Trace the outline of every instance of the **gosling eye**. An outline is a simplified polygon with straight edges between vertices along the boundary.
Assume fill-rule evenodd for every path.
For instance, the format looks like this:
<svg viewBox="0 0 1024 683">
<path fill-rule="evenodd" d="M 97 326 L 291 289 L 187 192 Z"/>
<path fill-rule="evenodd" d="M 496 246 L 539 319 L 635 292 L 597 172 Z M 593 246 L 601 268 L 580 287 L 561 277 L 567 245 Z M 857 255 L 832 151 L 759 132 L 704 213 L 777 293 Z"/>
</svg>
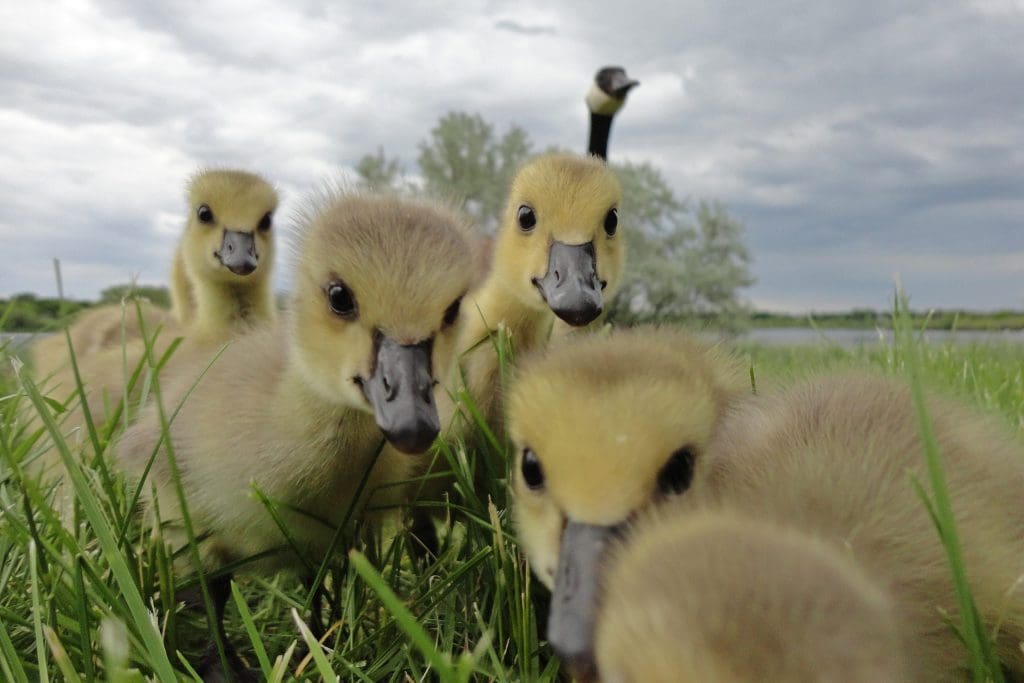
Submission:
<svg viewBox="0 0 1024 683">
<path fill-rule="evenodd" d="M 616 208 L 612 208 L 607 214 L 604 221 L 604 229 L 608 237 L 610 237 L 616 234 L 618 220 Z"/>
<path fill-rule="evenodd" d="M 196 214 L 197 218 L 201 223 L 208 224 L 214 222 L 214 216 L 213 212 L 209 206 L 205 204 L 201 204 L 197 209 Z"/>
<path fill-rule="evenodd" d="M 350 319 L 354 319 L 357 313 L 357 309 L 354 296 L 350 289 L 343 283 L 336 281 L 327 286 L 327 295 L 330 307 L 333 313 L 343 318 Z"/>
<path fill-rule="evenodd" d="M 532 490 L 538 490 L 544 486 L 544 474 L 539 460 L 534 452 L 529 447 L 523 450 L 521 461 L 521 470 L 524 481 L 527 487 Z"/>
<path fill-rule="evenodd" d="M 694 452 L 691 446 L 684 446 L 672 454 L 658 474 L 657 483 L 660 492 L 667 495 L 684 493 L 690 486 L 693 478 Z"/>
<path fill-rule="evenodd" d="M 442 323 L 444 327 L 448 327 L 455 323 L 459 314 L 461 302 L 461 297 L 457 299 L 445 310 Z"/>
<path fill-rule="evenodd" d="M 522 232 L 528 232 L 532 231 L 536 224 L 537 220 L 536 215 L 533 209 L 525 204 L 519 207 L 517 215 L 519 227 Z"/>
<path fill-rule="evenodd" d="M 269 230 L 271 226 L 272 222 L 272 212 L 267 212 L 260 220 L 257 226 L 259 230 L 264 231 Z"/>
</svg>

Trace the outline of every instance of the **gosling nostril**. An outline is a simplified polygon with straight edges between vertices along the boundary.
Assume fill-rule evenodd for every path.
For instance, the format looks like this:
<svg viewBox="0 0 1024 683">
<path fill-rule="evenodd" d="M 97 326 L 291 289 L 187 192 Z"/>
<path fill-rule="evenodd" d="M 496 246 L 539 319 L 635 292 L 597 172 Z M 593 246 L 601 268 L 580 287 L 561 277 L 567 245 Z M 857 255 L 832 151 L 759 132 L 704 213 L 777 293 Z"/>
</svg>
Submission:
<svg viewBox="0 0 1024 683">
<path fill-rule="evenodd" d="M 398 386 L 390 382 L 387 375 L 382 375 L 382 384 L 385 394 L 385 400 L 389 402 L 393 401 L 396 397 L 398 392 Z"/>
</svg>

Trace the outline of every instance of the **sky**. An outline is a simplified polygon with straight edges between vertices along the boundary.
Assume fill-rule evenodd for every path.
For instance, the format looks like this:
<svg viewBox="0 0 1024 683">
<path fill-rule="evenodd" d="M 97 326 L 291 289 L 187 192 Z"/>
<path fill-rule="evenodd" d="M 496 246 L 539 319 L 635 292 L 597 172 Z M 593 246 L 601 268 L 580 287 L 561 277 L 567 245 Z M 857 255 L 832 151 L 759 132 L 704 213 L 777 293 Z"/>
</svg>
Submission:
<svg viewBox="0 0 1024 683">
<path fill-rule="evenodd" d="M 441 115 L 454 109 L 480 114 L 501 133 L 514 123 L 526 128 L 535 149 L 556 146 L 584 151 L 588 122 L 583 97 L 597 68 L 617 63 L 642 82 L 614 122 L 610 157 L 660 168 L 680 198 L 721 200 L 745 225 L 755 283 L 742 297 L 758 309 L 797 312 L 889 307 L 896 277 L 916 308 L 1024 309 L 1024 0 L 800 2 L 585 1 L 557 3 L 459 0 L 437 4 L 402 0 L 349 1 L 139 2 L 81 1 L 0 4 L 0 297 L 22 292 L 56 294 L 52 258 L 60 258 L 65 295 L 93 299 L 103 287 L 135 278 L 145 284 L 165 284 L 172 251 L 185 221 L 184 182 L 199 166 L 238 166 L 263 173 L 285 198 L 277 222 L 286 221 L 303 196 L 325 178 L 349 175 L 360 157 L 381 147 L 413 173 L 418 146 Z"/>
</svg>

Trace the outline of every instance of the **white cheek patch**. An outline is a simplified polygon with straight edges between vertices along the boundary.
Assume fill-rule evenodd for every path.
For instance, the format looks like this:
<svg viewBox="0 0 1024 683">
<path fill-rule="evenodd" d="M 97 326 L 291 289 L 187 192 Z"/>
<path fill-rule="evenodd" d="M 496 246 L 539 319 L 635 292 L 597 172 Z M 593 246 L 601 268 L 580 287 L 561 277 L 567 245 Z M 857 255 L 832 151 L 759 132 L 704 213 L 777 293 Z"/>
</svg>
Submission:
<svg viewBox="0 0 1024 683">
<path fill-rule="evenodd" d="M 594 83 L 588 92 L 585 98 L 588 108 L 596 114 L 609 116 L 614 114 L 624 105 L 624 100 L 616 100 L 602 90 Z"/>
</svg>

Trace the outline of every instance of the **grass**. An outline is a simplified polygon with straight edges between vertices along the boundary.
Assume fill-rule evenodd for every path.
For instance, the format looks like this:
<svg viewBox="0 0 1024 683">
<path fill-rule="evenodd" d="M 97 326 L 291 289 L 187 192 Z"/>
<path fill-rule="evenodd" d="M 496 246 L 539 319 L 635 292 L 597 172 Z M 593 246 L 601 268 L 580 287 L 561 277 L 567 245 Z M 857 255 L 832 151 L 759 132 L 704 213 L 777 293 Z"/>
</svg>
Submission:
<svg viewBox="0 0 1024 683">
<path fill-rule="evenodd" d="M 342 529 L 343 549 L 359 537 L 358 551 L 310 560 L 323 576 L 327 633 L 318 643 L 305 624 L 313 594 L 293 577 L 239 578 L 229 602 L 228 635 L 246 659 L 269 680 L 452 681 L 568 681 L 543 639 L 548 594 L 533 582 L 517 545 L 507 509 L 504 442 L 481 431 L 473 436 L 473 451 L 459 444 L 439 452 L 455 472 L 451 500 L 432 509 L 451 522 L 435 558 L 421 558 L 395 529 Z M 91 425 L 79 451 L 70 446 L 52 412 L 59 401 L 47 400 L 23 372 L 20 383 L 11 370 L 12 349 L 0 349 L 0 676 L 6 681 L 191 680 L 186 662 L 197 660 L 206 628 L 204 611 L 176 608 L 174 597 L 189 581 L 172 575 L 172 558 L 158 537 L 143 530 L 133 512 L 136 491 L 119 478 L 110 461 L 110 444 L 120 424 Z M 848 348 L 824 345 L 790 347 L 742 346 L 758 389 L 810 372 L 868 366 L 917 378 L 917 385 L 953 390 L 985 410 L 1003 414 L 1020 430 L 1024 425 L 1024 347 L 929 345 L 916 343 L 909 321 L 904 320 L 897 344 Z M 56 447 L 69 470 L 76 497 L 70 529 L 62 525 L 52 489 L 38 486 L 29 474 L 29 463 L 43 448 Z M 963 594 L 966 622 L 956 626 L 976 657 L 973 665 L 977 680 L 999 680 L 986 646 L 986 633 L 970 621 L 969 595 Z M 940 476 L 919 484 L 956 569 L 957 553 Z M 159 394 L 159 383 L 150 371 L 161 359 L 149 358 L 127 372 L 146 394 Z M 474 472 L 486 465 L 490 474 L 484 492 L 474 488 Z M 133 405 L 122 405 L 114 417 L 132 413 Z M 25 418 L 32 413 L 44 416 L 42 425 Z"/>
</svg>

